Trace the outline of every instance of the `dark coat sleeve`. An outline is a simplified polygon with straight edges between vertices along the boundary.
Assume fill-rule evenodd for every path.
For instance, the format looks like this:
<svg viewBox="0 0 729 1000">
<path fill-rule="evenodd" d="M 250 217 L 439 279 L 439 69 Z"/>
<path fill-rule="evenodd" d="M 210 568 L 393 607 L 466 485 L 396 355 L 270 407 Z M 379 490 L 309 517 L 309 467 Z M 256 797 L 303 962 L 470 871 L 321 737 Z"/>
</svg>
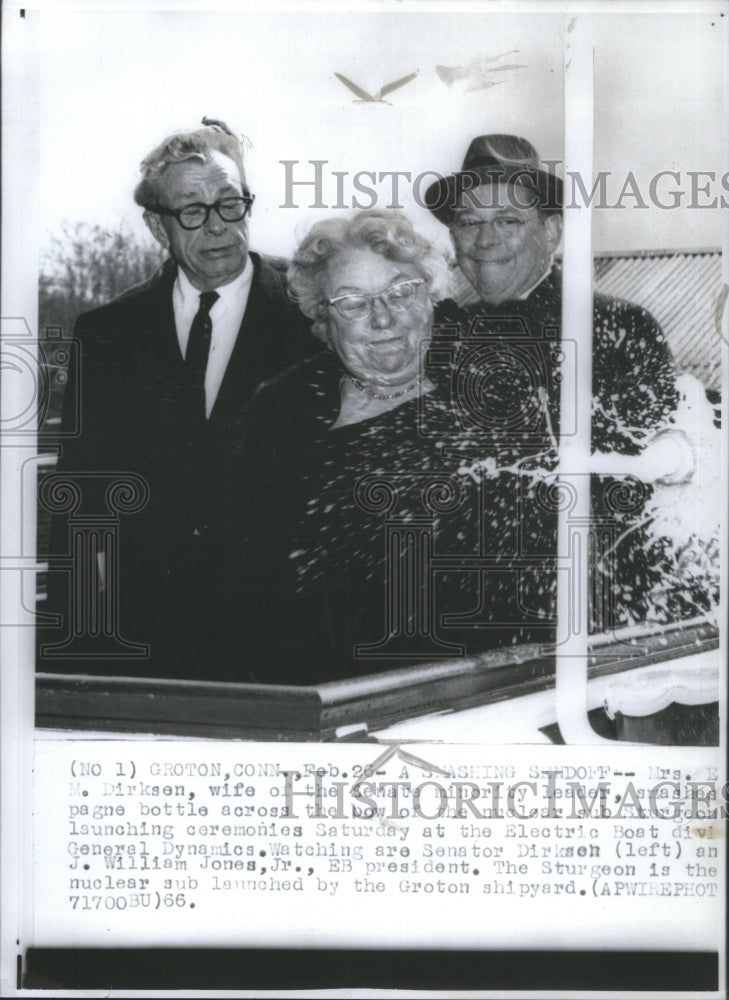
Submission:
<svg viewBox="0 0 729 1000">
<path fill-rule="evenodd" d="M 297 525 L 301 480 L 316 462 L 317 439 L 333 418 L 339 396 L 337 379 L 329 385 L 332 362 L 328 352 L 297 365 L 260 387 L 239 415 L 226 485 L 220 496 L 225 508 L 215 521 L 226 530 L 221 560 L 226 577 L 226 610 L 221 628 L 226 636 L 230 675 L 262 682 L 278 682 L 298 675 L 291 664 L 299 661 L 301 636 L 296 623 L 302 621 L 294 588 L 294 571 L 291 553 Z"/>
<path fill-rule="evenodd" d="M 628 302 L 596 295 L 594 311 L 593 369 L 593 450 L 637 455 L 663 425 L 677 405 L 676 367 L 664 334 L 654 317 L 644 309 Z M 612 538 L 602 557 L 595 562 L 595 599 L 592 604 L 593 629 L 602 631 L 643 620 L 650 616 L 654 591 L 661 583 L 665 568 L 651 542 L 644 523 L 646 503 L 653 491 L 649 485 L 607 477 L 595 477 L 592 486 L 592 514 L 602 523 L 611 526 Z"/>
<path fill-rule="evenodd" d="M 97 311 L 79 316 L 74 332 L 78 345 L 79 370 L 77 378 L 71 376 L 65 390 L 62 423 L 63 430 L 76 426 L 79 434 L 64 440 L 58 464 L 59 471 L 75 472 L 82 470 L 95 471 L 115 466 L 114 447 L 119 435 L 109 433 L 116 422 L 120 401 L 120 389 L 123 379 L 113 356 L 115 339 L 111 317 L 106 319 Z"/>
<path fill-rule="evenodd" d="M 77 352 L 77 364 L 69 365 L 63 399 L 59 456 L 54 475 L 73 481 L 82 491 L 83 509 L 90 511 L 97 505 L 99 486 L 90 474 L 119 470 L 124 459 L 117 452 L 115 445 L 119 438 L 117 427 L 124 379 L 114 356 L 115 336 L 111 319 L 101 309 L 79 316 L 74 330 Z M 54 523 L 56 540 L 52 550 L 58 555 L 58 522 Z"/>
<path fill-rule="evenodd" d="M 105 491 L 110 481 L 110 474 L 124 469 L 124 458 L 116 451 L 118 415 L 124 381 L 113 356 L 116 340 L 110 316 L 102 309 L 79 316 L 74 330 L 77 363 L 69 365 L 63 400 L 58 463 L 39 486 L 39 509 L 46 510 L 50 520 L 49 551 L 40 555 L 48 558 L 47 599 L 41 611 L 57 618 L 58 628 L 45 618 L 37 631 L 38 669 L 59 669 L 52 660 L 43 655 L 44 646 L 61 642 L 67 633 L 70 603 L 71 516 L 86 514 L 94 516 L 108 513 L 105 502 Z M 63 669 L 71 669 L 70 664 L 64 662 Z M 64 501 L 74 498 L 68 507 Z"/>
<path fill-rule="evenodd" d="M 231 679 L 254 681 L 271 680 L 271 663 L 284 656 L 288 611 L 292 597 L 284 542 L 291 534 L 288 518 L 288 500 L 294 487 L 281 464 L 281 440 L 282 428 L 281 389 L 264 384 L 254 395 L 236 420 L 236 435 L 222 489 L 219 493 L 214 538 L 223 580 L 220 625 L 221 646 L 225 651 L 225 669 Z"/>
<path fill-rule="evenodd" d="M 625 301 L 596 295 L 594 311 L 593 369 L 593 446 L 600 451 L 614 450 L 636 454 L 654 431 L 661 427 L 677 404 L 676 367 L 666 339 L 656 319 L 644 309 Z"/>
</svg>

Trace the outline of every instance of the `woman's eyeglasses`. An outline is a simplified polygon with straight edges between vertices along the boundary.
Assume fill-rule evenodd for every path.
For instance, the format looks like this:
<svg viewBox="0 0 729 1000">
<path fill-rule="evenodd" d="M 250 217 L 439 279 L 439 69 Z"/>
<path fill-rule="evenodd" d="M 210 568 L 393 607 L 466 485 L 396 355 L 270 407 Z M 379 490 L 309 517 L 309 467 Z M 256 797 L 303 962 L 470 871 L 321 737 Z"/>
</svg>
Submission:
<svg viewBox="0 0 729 1000">
<path fill-rule="evenodd" d="M 341 316 L 346 319 L 365 319 L 371 315 L 375 301 L 379 301 L 390 311 L 396 312 L 406 310 L 415 298 L 419 287 L 424 284 L 424 279 L 409 279 L 392 284 L 382 291 L 374 294 L 356 293 L 350 293 L 325 300 L 327 305 L 335 307 Z"/>
</svg>

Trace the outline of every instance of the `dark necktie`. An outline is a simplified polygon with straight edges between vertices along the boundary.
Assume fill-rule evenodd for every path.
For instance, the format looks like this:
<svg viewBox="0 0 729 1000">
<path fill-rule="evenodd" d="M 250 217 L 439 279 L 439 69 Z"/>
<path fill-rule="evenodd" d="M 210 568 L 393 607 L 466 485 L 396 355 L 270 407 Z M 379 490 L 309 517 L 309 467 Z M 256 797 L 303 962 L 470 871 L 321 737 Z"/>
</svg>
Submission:
<svg viewBox="0 0 729 1000">
<path fill-rule="evenodd" d="M 200 306 L 193 320 L 189 335 L 185 360 L 185 366 L 190 375 L 190 380 L 192 385 L 194 406 L 205 417 L 205 377 L 210 346 L 212 327 L 212 321 L 209 314 L 212 307 L 219 297 L 218 293 L 214 291 L 200 293 Z"/>
</svg>

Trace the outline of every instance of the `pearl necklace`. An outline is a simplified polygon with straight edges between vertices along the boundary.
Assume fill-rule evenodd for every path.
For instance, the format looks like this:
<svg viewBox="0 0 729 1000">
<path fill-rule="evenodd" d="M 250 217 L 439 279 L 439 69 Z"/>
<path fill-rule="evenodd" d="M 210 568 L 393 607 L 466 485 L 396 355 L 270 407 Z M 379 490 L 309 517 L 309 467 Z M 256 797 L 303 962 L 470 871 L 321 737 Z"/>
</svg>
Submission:
<svg viewBox="0 0 729 1000">
<path fill-rule="evenodd" d="M 392 400 L 404 396 L 410 392 L 417 386 L 418 382 L 417 378 L 410 383 L 405 388 L 395 392 L 387 394 L 383 394 L 375 392 L 363 384 L 359 379 L 352 375 L 347 373 L 344 377 L 354 385 L 357 390 L 372 398 L 380 400 Z"/>
</svg>

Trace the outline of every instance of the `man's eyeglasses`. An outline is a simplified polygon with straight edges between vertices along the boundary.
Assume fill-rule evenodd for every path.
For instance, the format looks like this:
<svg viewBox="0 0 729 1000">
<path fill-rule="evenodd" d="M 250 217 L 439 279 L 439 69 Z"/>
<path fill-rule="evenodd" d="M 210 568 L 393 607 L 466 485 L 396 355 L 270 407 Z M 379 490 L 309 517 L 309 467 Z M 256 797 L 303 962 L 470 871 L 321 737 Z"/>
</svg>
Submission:
<svg viewBox="0 0 729 1000">
<path fill-rule="evenodd" d="M 480 232 L 482 227 L 488 225 L 500 233 L 516 232 L 530 220 L 521 219 L 510 216 L 498 217 L 492 220 L 475 218 L 471 216 L 457 215 L 451 223 L 452 228 L 465 235 L 475 235 Z"/>
<path fill-rule="evenodd" d="M 397 312 L 406 310 L 416 297 L 418 287 L 425 283 L 423 279 L 409 279 L 404 281 L 398 282 L 377 293 L 369 295 L 364 293 L 350 293 L 325 300 L 327 306 L 334 306 L 343 318 L 359 320 L 370 317 L 375 300 L 380 301 L 388 310 Z"/>
<path fill-rule="evenodd" d="M 223 222 L 236 222 L 244 219 L 254 201 L 255 195 L 247 195 L 240 197 L 227 197 L 219 200 L 212 204 L 198 203 L 189 204 L 179 209 L 171 209 L 161 205 L 156 205 L 149 209 L 155 213 L 175 217 L 183 229 L 192 230 L 200 228 L 207 223 L 211 211 L 214 210 Z"/>
</svg>

